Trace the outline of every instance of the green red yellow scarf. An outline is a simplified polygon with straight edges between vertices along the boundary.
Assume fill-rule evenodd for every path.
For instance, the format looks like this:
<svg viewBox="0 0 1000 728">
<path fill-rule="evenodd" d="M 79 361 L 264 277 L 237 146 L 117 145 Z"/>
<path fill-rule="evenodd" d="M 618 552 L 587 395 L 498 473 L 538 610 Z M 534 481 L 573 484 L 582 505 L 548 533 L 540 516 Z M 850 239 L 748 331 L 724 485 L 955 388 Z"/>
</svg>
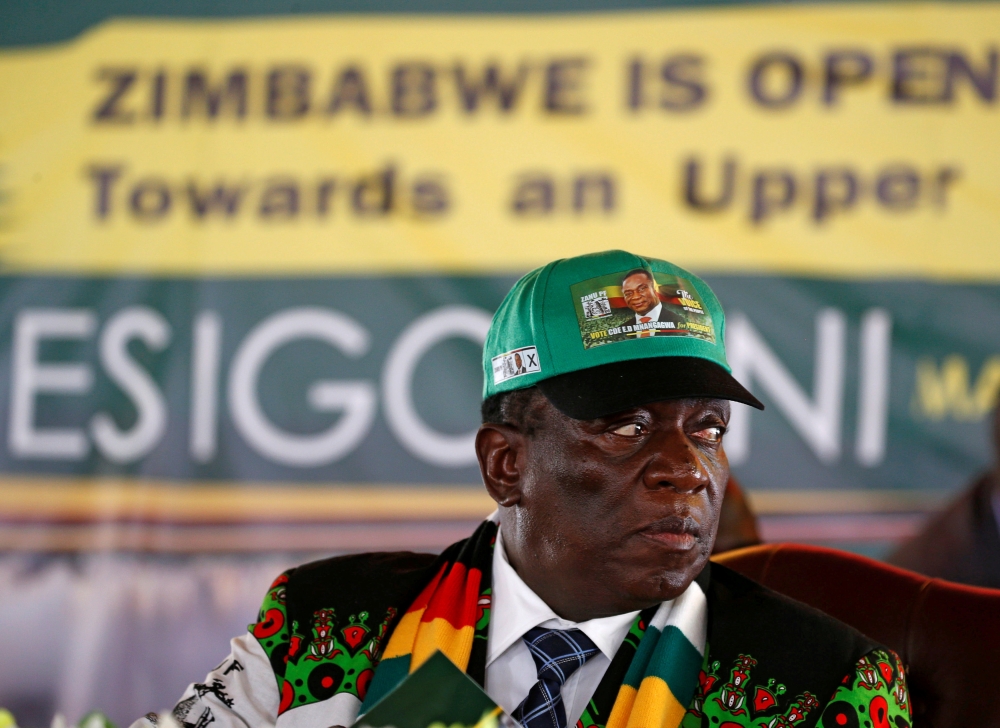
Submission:
<svg viewBox="0 0 1000 728">
<path fill-rule="evenodd" d="M 694 582 L 679 598 L 640 612 L 580 720 L 579 727 L 604 726 L 608 728 L 677 728 L 694 694 L 704 653 L 707 622 L 707 600 L 700 586 Z M 439 569 L 399 621 L 391 635 L 362 706 L 362 714 L 437 651 L 441 651 L 480 684 L 484 684 L 486 652 L 491 599 L 491 569 L 497 526 L 493 520 L 486 520 L 468 540 L 456 544 L 443 553 Z"/>
</svg>

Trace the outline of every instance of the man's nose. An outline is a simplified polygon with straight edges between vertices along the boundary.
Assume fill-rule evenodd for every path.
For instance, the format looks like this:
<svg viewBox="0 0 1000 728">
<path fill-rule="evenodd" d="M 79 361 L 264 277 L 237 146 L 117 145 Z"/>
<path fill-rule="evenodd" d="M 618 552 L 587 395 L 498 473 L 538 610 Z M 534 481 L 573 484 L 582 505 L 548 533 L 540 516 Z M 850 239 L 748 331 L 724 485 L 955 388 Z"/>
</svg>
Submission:
<svg viewBox="0 0 1000 728">
<path fill-rule="evenodd" d="M 682 430 L 678 429 L 660 433 L 650 440 L 652 455 L 643 474 L 643 480 L 646 487 L 652 489 L 669 488 L 679 492 L 696 492 L 707 487 L 710 483 L 710 474 L 701 454 Z"/>
</svg>

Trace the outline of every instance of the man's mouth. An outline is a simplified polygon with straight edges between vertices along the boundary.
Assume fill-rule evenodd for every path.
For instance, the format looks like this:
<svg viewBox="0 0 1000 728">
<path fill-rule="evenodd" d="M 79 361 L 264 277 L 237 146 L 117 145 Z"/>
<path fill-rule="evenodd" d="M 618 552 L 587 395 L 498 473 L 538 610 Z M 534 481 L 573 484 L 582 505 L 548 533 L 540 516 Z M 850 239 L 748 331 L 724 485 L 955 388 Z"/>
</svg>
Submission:
<svg viewBox="0 0 1000 728">
<path fill-rule="evenodd" d="M 696 545 L 700 531 L 700 525 L 691 517 L 669 516 L 647 526 L 640 531 L 641 535 L 656 541 L 670 550 L 677 551 L 689 551 Z"/>
</svg>

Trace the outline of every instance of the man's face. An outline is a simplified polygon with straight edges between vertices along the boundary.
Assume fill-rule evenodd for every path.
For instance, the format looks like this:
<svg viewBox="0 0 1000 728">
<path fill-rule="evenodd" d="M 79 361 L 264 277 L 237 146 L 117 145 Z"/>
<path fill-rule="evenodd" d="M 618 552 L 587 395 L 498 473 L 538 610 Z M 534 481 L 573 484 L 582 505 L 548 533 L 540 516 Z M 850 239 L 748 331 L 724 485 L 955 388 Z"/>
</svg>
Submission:
<svg viewBox="0 0 1000 728">
<path fill-rule="evenodd" d="M 707 563 L 715 536 L 723 493 L 728 477 L 728 463 L 721 444 L 731 408 L 726 400 L 688 399 L 656 402 L 601 419 L 581 421 L 566 417 L 539 394 L 535 401 L 534 433 L 523 440 L 523 451 L 516 454 L 519 476 L 517 503 L 503 510 L 503 528 L 509 556 L 524 580 L 550 602 L 565 600 L 564 612 L 574 612 L 570 619 L 594 618 L 643 608 L 680 595 Z"/>
<path fill-rule="evenodd" d="M 659 302 L 653 281 L 647 275 L 636 273 L 626 278 L 623 282 L 622 287 L 623 295 L 626 305 L 636 313 L 640 315 L 644 315 L 655 307 Z"/>
</svg>

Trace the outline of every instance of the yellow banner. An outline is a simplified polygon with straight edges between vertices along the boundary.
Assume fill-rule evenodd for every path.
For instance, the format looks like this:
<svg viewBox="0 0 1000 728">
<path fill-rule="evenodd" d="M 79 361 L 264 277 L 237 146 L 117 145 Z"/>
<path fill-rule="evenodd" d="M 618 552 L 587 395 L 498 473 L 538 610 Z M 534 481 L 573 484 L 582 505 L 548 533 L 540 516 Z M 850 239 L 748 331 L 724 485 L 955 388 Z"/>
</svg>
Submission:
<svg viewBox="0 0 1000 728">
<path fill-rule="evenodd" d="M 556 257 L 620 245 L 702 270 L 735 270 L 849 276 L 910 276 L 994 280 L 1000 277 L 1000 151 L 997 110 L 999 5 L 993 4 L 876 4 L 758 7 L 559 16 L 353 16 L 227 21 L 110 22 L 65 45 L 0 53 L 0 265 L 13 272 L 271 274 L 521 270 Z"/>
</svg>

